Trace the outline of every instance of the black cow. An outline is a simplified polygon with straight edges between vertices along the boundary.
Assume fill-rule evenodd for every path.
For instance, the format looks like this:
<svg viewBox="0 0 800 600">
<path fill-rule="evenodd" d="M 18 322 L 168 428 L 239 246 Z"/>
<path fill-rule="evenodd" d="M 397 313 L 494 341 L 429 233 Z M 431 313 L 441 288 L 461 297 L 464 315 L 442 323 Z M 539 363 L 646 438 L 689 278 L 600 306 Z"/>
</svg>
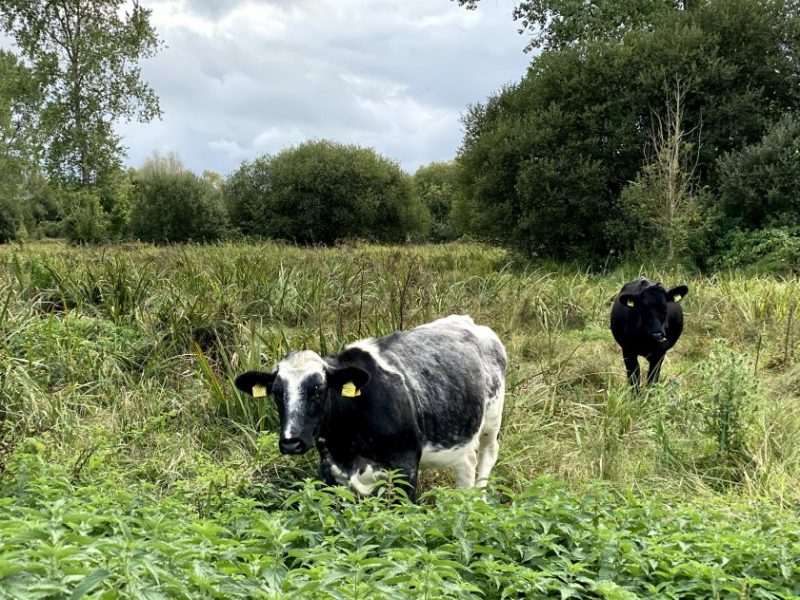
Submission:
<svg viewBox="0 0 800 600">
<path fill-rule="evenodd" d="M 679 303 L 688 293 L 688 286 L 681 285 L 666 291 L 662 284 L 641 277 L 624 285 L 612 306 L 610 326 L 615 339 L 621 347 L 629 381 L 637 390 L 639 385 L 640 371 L 638 356 L 644 356 L 649 362 L 647 383 L 652 384 L 658 382 L 662 361 L 667 351 L 675 345 L 683 330 L 683 312 Z"/>
<path fill-rule="evenodd" d="M 409 497 L 414 501 L 419 467 L 453 467 L 458 486 L 475 486 L 484 486 L 497 458 L 499 430 L 503 408 L 507 357 L 502 343 L 490 328 L 476 325 L 469 316 L 451 316 L 405 331 L 352 343 L 337 355 L 322 357 L 311 351 L 290 352 L 271 372 L 248 371 L 236 377 L 237 388 L 255 396 L 271 394 L 277 402 L 281 427 L 279 447 L 283 454 L 305 454 L 315 443 L 320 455 L 319 478 L 331 485 L 346 485 L 361 495 L 371 494 L 383 470 L 400 470 L 409 484 Z"/>
</svg>

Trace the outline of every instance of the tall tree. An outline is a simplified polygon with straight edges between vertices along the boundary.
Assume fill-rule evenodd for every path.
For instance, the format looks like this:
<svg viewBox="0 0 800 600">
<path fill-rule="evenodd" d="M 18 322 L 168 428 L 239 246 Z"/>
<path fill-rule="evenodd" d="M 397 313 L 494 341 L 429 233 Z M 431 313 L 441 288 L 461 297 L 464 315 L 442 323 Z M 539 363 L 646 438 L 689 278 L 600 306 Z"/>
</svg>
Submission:
<svg viewBox="0 0 800 600">
<path fill-rule="evenodd" d="M 533 36 L 525 51 L 540 49 L 557 51 L 572 47 L 580 43 L 606 39 L 618 39 L 631 29 L 650 26 L 667 12 L 683 9 L 687 10 L 695 8 L 701 0 L 604 0 L 600 1 L 582 0 L 520 0 L 513 12 L 513 18 L 521 24 L 520 33 L 527 32 Z M 476 8 L 480 0 L 454 0 L 471 11 Z"/>
<path fill-rule="evenodd" d="M 788 0 L 713 0 L 688 11 L 669 11 L 655 26 L 632 29 L 619 39 L 601 39 L 536 57 L 524 78 L 468 112 L 464 121 L 466 133 L 458 159 L 460 195 L 456 213 L 473 234 L 509 244 L 542 256 L 602 258 L 628 250 L 636 240 L 627 212 L 620 206 L 619 195 L 653 154 L 649 130 L 653 112 L 663 105 L 664 92 L 678 79 L 689 88 L 681 104 L 680 126 L 665 137 L 685 138 L 685 132 L 696 131 L 697 140 L 692 136 L 692 163 L 697 160 L 690 188 L 715 190 L 718 180 L 715 163 L 720 155 L 759 141 L 769 125 L 787 112 L 800 110 L 800 61 L 796 60 L 800 45 L 800 15 Z"/>
<path fill-rule="evenodd" d="M 35 113 L 39 98 L 38 88 L 32 74 L 12 52 L 0 50 L 0 243 L 13 238 L 21 224 L 27 207 L 23 205 L 22 190 L 26 176 L 30 175 L 31 167 L 34 163 L 34 150 L 36 146 L 31 137 L 34 131 Z"/>
<path fill-rule="evenodd" d="M 161 114 L 157 94 L 141 79 L 140 60 L 154 55 L 160 47 L 159 39 L 149 20 L 151 11 L 127 0 L 0 0 L 0 25 L 14 39 L 21 54 L 29 63 L 44 91 L 39 124 L 45 150 L 44 165 L 50 175 L 63 182 L 90 186 L 104 173 L 118 166 L 124 149 L 113 129 L 117 120 L 135 118 L 145 123 Z"/>
</svg>

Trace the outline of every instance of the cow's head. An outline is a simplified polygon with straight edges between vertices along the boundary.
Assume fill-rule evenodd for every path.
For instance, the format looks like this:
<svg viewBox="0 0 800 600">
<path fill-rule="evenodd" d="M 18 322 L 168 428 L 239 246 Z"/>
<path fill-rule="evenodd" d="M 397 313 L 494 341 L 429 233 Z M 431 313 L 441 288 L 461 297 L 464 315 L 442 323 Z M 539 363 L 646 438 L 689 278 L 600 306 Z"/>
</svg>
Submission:
<svg viewBox="0 0 800 600">
<path fill-rule="evenodd" d="M 335 366 L 312 351 L 291 352 L 281 361 L 272 372 L 249 371 L 237 376 L 235 383 L 239 389 L 253 396 L 272 395 L 277 403 L 281 429 L 279 443 L 281 454 L 303 454 L 309 450 L 318 437 L 329 406 L 329 395 L 334 394 L 341 395 L 343 386 L 347 395 L 349 388 L 358 394 L 369 379 L 369 374 L 360 368 L 349 366 Z"/>
<path fill-rule="evenodd" d="M 632 321 L 633 329 L 641 332 L 663 348 L 667 348 L 669 344 L 666 333 L 668 303 L 679 302 L 688 294 L 688 287 L 684 285 L 677 286 L 667 291 L 661 284 L 646 280 L 641 280 L 639 291 L 619 294 L 618 302 L 630 312 L 628 316 Z"/>
</svg>

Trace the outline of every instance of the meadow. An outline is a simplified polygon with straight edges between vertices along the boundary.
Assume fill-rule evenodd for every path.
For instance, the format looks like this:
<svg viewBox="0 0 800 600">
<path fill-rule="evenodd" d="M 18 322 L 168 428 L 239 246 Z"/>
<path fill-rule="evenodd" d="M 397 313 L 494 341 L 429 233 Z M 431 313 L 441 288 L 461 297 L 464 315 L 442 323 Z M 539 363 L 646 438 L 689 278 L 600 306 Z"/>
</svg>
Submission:
<svg viewBox="0 0 800 600">
<path fill-rule="evenodd" d="M 532 264 L 498 248 L 472 244 L 303 248 L 275 243 L 155 247 L 142 244 L 76 248 L 55 242 L 0 246 L 0 598 L 470 598 L 800 598 L 800 369 L 797 278 L 730 271 L 707 275 L 640 264 L 595 271 L 571 265 Z M 453 489 L 449 473 L 425 473 L 419 505 L 398 501 L 390 480 L 376 497 L 359 500 L 343 489 L 323 489 L 312 482 L 316 456 L 283 457 L 277 452 L 275 406 L 238 394 L 231 381 L 240 370 L 271 366 L 287 349 L 308 348 L 327 354 L 358 338 L 382 334 L 460 312 L 494 328 L 506 345 L 510 361 L 499 460 L 488 492 Z M 609 305 L 622 284 L 641 273 L 670 285 L 688 284 L 684 335 L 667 357 L 659 385 L 637 396 L 629 391 L 620 354 L 608 328 Z"/>
</svg>

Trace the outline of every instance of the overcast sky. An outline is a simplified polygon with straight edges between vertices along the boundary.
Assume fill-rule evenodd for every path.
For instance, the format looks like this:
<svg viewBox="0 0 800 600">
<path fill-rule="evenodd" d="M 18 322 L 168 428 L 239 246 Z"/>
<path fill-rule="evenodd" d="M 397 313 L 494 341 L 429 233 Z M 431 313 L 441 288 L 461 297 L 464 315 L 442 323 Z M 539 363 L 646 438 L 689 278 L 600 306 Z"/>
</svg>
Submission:
<svg viewBox="0 0 800 600">
<path fill-rule="evenodd" d="M 164 115 L 160 122 L 121 125 L 120 130 L 129 149 L 128 163 L 137 166 L 154 150 L 176 151 L 193 170 L 211 169 L 226 175 L 243 160 L 265 153 L 274 153 L 308 139 L 322 138 L 368 146 L 397 161 L 410 173 L 423 163 L 453 158 L 463 136 L 459 118 L 469 104 L 482 101 L 492 92 L 522 76 L 530 59 L 522 51 L 527 39 L 518 34 L 512 18 L 512 0 L 484 0 L 477 11 L 467 11 L 449 0 L 142 0 L 153 12 L 152 21 L 168 47 L 143 65 L 144 76 L 160 96 Z"/>
<path fill-rule="evenodd" d="M 154 58 L 143 63 L 143 75 L 160 97 L 163 119 L 148 124 L 122 123 L 118 128 L 128 149 L 127 163 L 136 167 L 154 151 L 176 151 L 190 168 L 198 172 L 208 168 L 226 175 L 244 160 L 283 149 L 308 139 L 325 138 L 372 147 L 412 173 L 420 164 L 453 158 L 463 136 L 459 118 L 469 104 L 480 102 L 504 84 L 519 80 L 531 58 L 522 51 L 526 42 L 512 19 L 513 0 L 484 0 L 477 11 L 467 11 L 450 0 L 140 0 L 153 11 L 152 20 L 166 47 Z"/>
</svg>

